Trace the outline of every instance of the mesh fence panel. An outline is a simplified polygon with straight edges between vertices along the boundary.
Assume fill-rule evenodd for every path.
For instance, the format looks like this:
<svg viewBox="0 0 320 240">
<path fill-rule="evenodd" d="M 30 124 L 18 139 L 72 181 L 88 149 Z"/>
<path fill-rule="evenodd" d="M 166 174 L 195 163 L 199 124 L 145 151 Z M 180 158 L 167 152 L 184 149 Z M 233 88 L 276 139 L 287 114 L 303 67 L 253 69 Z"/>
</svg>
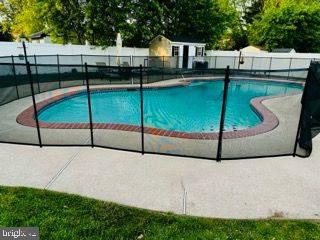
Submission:
<svg viewBox="0 0 320 240">
<path fill-rule="evenodd" d="M 87 63 L 89 65 L 109 66 L 110 66 L 111 62 L 111 58 L 110 56 L 98 55 L 91 55 L 93 56 L 86 55 L 82 55 L 82 64 Z"/>
<path fill-rule="evenodd" d="M 303 89 L 303 85 L 294 83 L 290 83 L 279 81 L 269 81 L 250 80 L 243 77 L 241 78 L 231 78 L 228 91 L 227 104 L 222 145 L 222 159 L 243 158 L 282 155 L 292 155 L 294 151 L 295 141 L 298 126 L 301 107 L 300 101 Z"/>
<path fill-rule="evenodd" d="M 84 85 L 84 70 L 82 65 L 60 65 L 58 71 L 58 76 L 60 81 L 60 85 L 62 89 L 63 88 L 75 86 L 79 86 Z"/>
<path fill-rule="evenodd" d="M 118 68 L 113 68 L 118 71 L 113 74 L 118 74 L 117 87 L 112 81 L 112 85 L 108 84 L 98 84 L 94 73 L 101 70 L 94 66 L 88 66 L 89 80 L 92 112 L 93 130 L 93 138 L 95 147 L 96 146 L 136 151 L 141 151 L 141 130 L 140 125 L 141 121 L 140 116 L 140 94 L 138 85 L 132 85 L 131 82 L 121 79 L 123 68 L 120 72 Z"/>
<path fill-rule="evenodd" d="M 269 72 L 269 77 L 277 77 L 288 78 L 289 76 L 289 71 L 291 64 L 292 59 L 284 58 L 270 58 L 269 66 L 268 70 L 274 70 L 276 71 Z M 288 69 L 288 71 L 279 71 L 277 70 L 282 70 L 284 69 Z"/>
<path fill-rule="evenodd" d="M 61 88 L 60 87 L 59 75 L 58 66 L 56 65 L 38 65 L 36 66 L 37 72 L 37 77 L 39 84 L 39 90 L 41 93 L 57 89 Z"/>
<path fill-rule="evenodd" d="M 36 58 L 37 64 L 47 64 L 45 65 L 49 64 L 56 65 L 58 64 L 58 60 L 59 56 L 57 55 L 37 55 Z"/>
<path fill-rule="evenodd" d="M 302 101 L 303 107 L 301 118 L 300 130 L 299 139 L 298 138 L 299 144 L 297 150 L 297 154 L 303 156 L 307 156 L 311 154 L 312 148 L 312 137 L 314 137 L 316 133 L 319 133 L 320 125 L 320 62 L 312 62 L 311 64 L 309 73 L 307 78 L 306 89 L 304 93 Z"/>
<path fill-rule="evenodd" d="M 272 57 L 274 58 L 270 58 L 270 66 L 269 64 L 270 68 L 268 69 L 272 70 L 270 69 L 274 70 L 289 69 L 291 65 L 292 59 L 290 58 L 278 58 Z"/>
<path fill-rule="evenodd" d="M 307 76 L 308 71 L 304 70 L 302 70 L 300 69 L 308 69 L 310 65 L 311 61 L 311 59 L 296 58 L 292 58 L 290 69 L 289 78 L 304 78 L 304 80 Z M 299 70 L 301 70 L 301 71 L 297 71 Z"/>
<path fill-rule="evenodd" d="M 139 67 L 141 64 L 143 67 L 147 67 L 148 65 L 148 58 L 150 57 L 146 56 L 133 56 L 132 59 L 132 66 L 135 67 Z"/>
<path fill-rule="evenodd" d="M 55 145 L 60 146 L 69 145 L 90 146 L 90 133 L 88 113 L 88 105 L 86 91 L 84 84 L 84 73 L 81 72 L 81 66 L 77 65 L 60 66 L 60 73 L 57 65 L 38 65 L 39 78 L 40 90 L 41 93 L 36 95 L 36 100 L 39 119 L 40 131 L 41 138 L 43 145 Z"/>
<path fill-rule="evenodd" d="M 132 65 L 132 60 L 130 56 L 109 56 L 108 62 L 108 66 L 115 66 L 128 67 Z"/>
<path fill-rule="evenodd" d="M 235 69 L 236 67 L 236 57 L 227 57 L 221 56 L 221 57 L 219 56 L 216 60 L 216 68 L 220 69 L 224 69 L 228 66 L 230 66 L 231 69 Z"/>
<path fill-rule="evenodd" d="M 185 81 L 181 78 L 176 80 L 167 80 L 155 83 L 146 83 L 149 72 L 144 72 L 143 101 L 143 110 L 145 152 L 155 153 L 215 159 L 217 154 L 218 135 L 223 88 L 223 82 L 221 79 L 216 81 L 200 80 L 196 80 L 198 76 L 194 73 L 194 81 L 190 81 L 191 79 Z M 157 75 L 163 75 L 160 70 Z M 157 73 L 153 71 L 153 76 Z"/>
<path fill-rule="evenodd" d="M 251 70 L 253 67 L 254 57 L 250 57 L 242 56 L 242 59 L 241 57 L 240 62 L 239 69 L 247 70 Z"/>
<path fill-rule="evenodd" d="M 29 75 L 28 76 L 26 65 L 4 65 L 0 65 L 0 89 L 1 103 L 0 110 L 1 114 L 0 135 L 0 142 L 31 144 L 39 144 L 37 130 L 35 127 L 27 127 L 24 125 L 29 125 L 36 126 L 34 120 L 34 110 L 31 96 L 31 87 Z M 18 74 L 16 76 L 14 70 L 15 68 Z M 25 114 L 21 114 L 24 110 Z M 35 83 L 33 87 L 36 87 Z M 28 119 L 30 123 L 27 123 Z M 20 100 L 12 101 L 18 99 Z"/>
<path fill-rule="evenodd" d="M 0 63 L 12 63 L 12 61 L 13 57 L 11 57 L 7 56 L 9 57 L 5 56 L 4 57 L 0 57 Z"/>
<path fill-rule="evenodd" d="M 175 56 L 173 57 L 171 57 L 166 59 L 166 63 L 165 66 L 167 65 L 168 67 L 173 68 L 182 68 L 183 59 L 181 57 Z"/>
<path fill-rule="evenodd" d="M 229 64 L 231 68 L 231 80 L 228 90 L 225 122 L 223 133 L 221 158 L 225 159 L 285 155 L 293 155 L 301 108 L 300 99 L 309 59 L 289 59 L 242 57 L 191 57 L 187 59 L 182 57 L 150 57 L 82 56 L 59 56 L 28 56 L 32 75 L 32 86 L 28 75 L 24 57 L 19 56 L 0 58 L 0 107 L 3 118 L 3 123 L 0 129 L 0 141 L 30 144 L 39 144 L 32 100 L 32 87 L 35 93 L 36 107 L 39 113 L 40 135 L 43 145 L 91 145 L 90 119 L 86 80 L 85 75 L 89 79 L 94 146 L 99 146 L 140 152 L 142 148 L 142 140 L 145 139 L 145 152 L 215 159 L 217 156 L 219 129 L 223 99 L 224 79 L 224 68 Z M 140 68 L 134 67 L 138 62 L 143 66 L 143 118 L 141 118 Z M 308 145 L 306 139 L 309 135 L 301 134 L 298 154 L 303 155 L 306 151 L 300 147 Z M 318 111 L 310 107 L 312 114 L 312 126 L 318 124 Z M 144 123 L 144 138 L 141 136 L 141 119 Z M 82 62 L 89 63 L 87 73 Z M 317 99 L 310 106 L 317 106 Z M 314 89 L 319 85 L 313 84 Z"/>
<path fill-rule="evenodd" d="M 132 84 L 137 83 L 136 77 L 135 68 L 129 67 L 116 67 L 94 66 L 90 66 L 89 70 L 90 80 L 90 85 L 97 85 L 101 84 L 110 85 L 118 84 L 122 85 L 124 84 L 128 85 Z"/>
<path fill-rule="evenodd" d="M 205 56 L 204 59 L 204 61 L 208 63 L 208 67 L 209 69 L 213 69 L 217 68 L 216 65 L 217 61 L 217 57 L 215 55 L 214 57 L 208 56 L 209 57 Z"/>
<path fill-rule="evenodd" d="M 265 71 L 269 70 L 270 60 L 270 58 L 259 57 L 255 57 L 253 60 L 252 69 L 253 73 L 255 70 L 267 70 Z"/>
<path fill-rule="evenodd" d="M 19 95 L 17 85 L 17 81 L 15 73 L 15 66 L 12 64 L 0 64 L 0 106 L 17 99 L 19 98 Z"/>
<path fill-rule="evenodd" d="M 29 77 L 26 70 L 26 65 L 22 65 L 22 64 L 19 65 L 15 64 L 16 77 L 18 89 L 19 97 L 22 98 L 33 95 L 31 93 L 31 91 Z M 35 85 L 34 81 L 33 80 L 33 85 Z M 35 73 L 35 72 L 36 71 L 32 72 Z"/>
<path fill-rule="evenodd" d="M 81 57 L 81 55 L 58 55 L 59 64 L 64 65 L 82 65 L 83 63 Z"/>
<path fill-rule="evenodd" d="M 25 64 L 25 59 L 24 55 L 20 55 L 18 56 L 14 56 L 13 58 L 13 62 L 17 64 Z M 30 63 L 34 63 L 33 56 L 28 56 L 28 60 Z"/>
</svg>

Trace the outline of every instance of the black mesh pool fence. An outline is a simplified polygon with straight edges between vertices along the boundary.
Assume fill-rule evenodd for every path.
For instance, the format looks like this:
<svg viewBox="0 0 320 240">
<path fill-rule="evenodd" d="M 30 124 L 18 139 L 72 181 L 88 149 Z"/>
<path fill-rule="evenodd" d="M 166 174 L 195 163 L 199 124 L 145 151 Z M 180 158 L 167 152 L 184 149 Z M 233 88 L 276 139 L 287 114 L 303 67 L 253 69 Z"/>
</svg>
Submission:
<svg viewBox="0 0 320 240">
<path fill-rule="evenodd" d="M 318 131 L 320 124 L 320 62 L 312 62 L 309 71 L 307 79 L 304 93 L 302 99 L 302 103 L 303 109 L 301 113 L 300 124 L 300 130 L 298 140 L 299 146 L 307 151 L 308 155 L 311 154 L 312 148 L 312 143 L 313 131 Z"/>
<path fill-rule="evenodd" d="M 26 144 L 41 146 L 91 146 L 145 153 L 179 156 L 218 160 L 276 156 L 308 156 L 312 149 L 312 130 L 320 127 L 319 101 L 320 97 L 319 82 L 320 71 L 319 63 L 312 63 L 308 74 L 308 68 L 297 68 L 298 62 L 292 58 L 291 63 L 296 69 L 271 69 L 276 60 L 272 59 L 265 67 L 251 68 L 254 59 L 245 59 L 243 64 L 249 64 L 250 69 L 241 69 L 239 59 L 229 59 L 231 67 L 225 68 L 221 59 L 210 59 L 210 68 L 199 63 L 191 68 L 181 68 L 173 63 L 180 64 L 180 58 L 144 58 L 130 57 L 113 59 L 109 56 L 99 56 L 99 59 L 89 56 L 62 56 L 29 56 L 27 65 L 20 57 L 9 57 L 0 61 L 0 111 L 2 116 L 0 127 L 0 142 Z M 113 61 L 117 62 L 116 66 L 112 66 Z"/>
</svg>

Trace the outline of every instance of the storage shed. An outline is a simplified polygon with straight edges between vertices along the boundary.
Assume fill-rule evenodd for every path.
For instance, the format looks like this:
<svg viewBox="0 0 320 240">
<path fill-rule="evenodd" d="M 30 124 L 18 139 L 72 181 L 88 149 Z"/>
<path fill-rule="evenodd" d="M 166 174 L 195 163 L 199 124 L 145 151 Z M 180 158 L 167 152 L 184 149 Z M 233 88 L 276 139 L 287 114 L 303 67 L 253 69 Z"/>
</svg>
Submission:
<svg viewBox="0 0 320 240">
<path fill-rule="evenodd" d="M 156 36 L 150 43 L 149 50 L 149 56 L 155 59 L 154 64 L 156 61 L 156 59 L 161 60 L 162 57 L 162 63 L 167 67 L 192 68 L 195 58 L 202 58 L 205 54 L 205 46 L 206 44 L 196 39 L 188 37 L 181 37 L 175 36 L 168 38 L 161 35 Z"/>
<path fill-rule="evenodd" d="M 42 31 L 34 33 L 33 33 L 29 35 L 29 39 L 30 39 L 32 43 L 51 43 L 50 35 L 47 34 Z"/>
</svg>

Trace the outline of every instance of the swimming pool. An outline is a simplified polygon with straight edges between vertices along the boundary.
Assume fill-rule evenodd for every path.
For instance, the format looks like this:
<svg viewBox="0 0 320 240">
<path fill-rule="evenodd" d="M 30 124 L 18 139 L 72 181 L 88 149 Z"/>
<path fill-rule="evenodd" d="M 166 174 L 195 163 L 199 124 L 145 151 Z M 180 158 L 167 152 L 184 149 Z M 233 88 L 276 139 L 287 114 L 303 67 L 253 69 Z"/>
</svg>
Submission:
<svg viewBox="0 0 320 240">
<path fill-rule="evenodd" d="M 144 89 L 143 93 L 144 99 L 144 125 L 148 127 L 167 130 L 193 133 L 194 132 L 202 133 L 213 132 L 217 132 L 219 128 L 223 90 L 223 80 L 207 81 L 192 81 L 188 86 L 183 86 L 149 89 Z M 230 131 L 239 130 L 253 127 L 262 122 L 261 117 L 250 104 L 251 100 L 258 97 L 301 92 L 303 88 L 301 84 L 296 84 L 283 82 L 265 81 L 260 81 L 242 79 L 238 80 L 231 80 L 229 88 L 225 124 L 225 130 Z M 97 90 L 91 92 L 91 101 L 93 120 L 94 123 L 108 123 L 134 125 L 140 126 L 140 95 L 139 91 L 117 90 Z M 89 123 L 89 118 L 86 92 L 80 92 L 54 102 L 39 110 L 39 121 L 46 123 Z"/>
</svg>

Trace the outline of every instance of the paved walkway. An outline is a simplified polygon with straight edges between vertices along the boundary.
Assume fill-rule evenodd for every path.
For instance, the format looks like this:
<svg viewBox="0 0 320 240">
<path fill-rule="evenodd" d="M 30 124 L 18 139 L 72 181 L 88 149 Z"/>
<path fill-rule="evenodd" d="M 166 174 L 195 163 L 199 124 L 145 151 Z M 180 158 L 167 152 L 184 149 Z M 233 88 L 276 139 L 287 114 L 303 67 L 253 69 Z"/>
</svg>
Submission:
<svg viewBox="0 0 320 240">
<path fill-rule="evenodd" d="M 314 140 L 314 151 L 311 157 L 306 159 L 289 157 L 226 161 L 219 163 L 213 161 L 153 155 L 147 155 L 96 148 L 66 148 L 48 147 L 40 149 L 39 147 L 0 144 L 0 185 L 23 186 L 73 193 L 128 205 L 155 210 L 168 211 L 183 214 L 224 218 L 264 218 L 274 216 L 281 216 L 289 218 L 320 218 L 320 136 Z"/>
</svg>

